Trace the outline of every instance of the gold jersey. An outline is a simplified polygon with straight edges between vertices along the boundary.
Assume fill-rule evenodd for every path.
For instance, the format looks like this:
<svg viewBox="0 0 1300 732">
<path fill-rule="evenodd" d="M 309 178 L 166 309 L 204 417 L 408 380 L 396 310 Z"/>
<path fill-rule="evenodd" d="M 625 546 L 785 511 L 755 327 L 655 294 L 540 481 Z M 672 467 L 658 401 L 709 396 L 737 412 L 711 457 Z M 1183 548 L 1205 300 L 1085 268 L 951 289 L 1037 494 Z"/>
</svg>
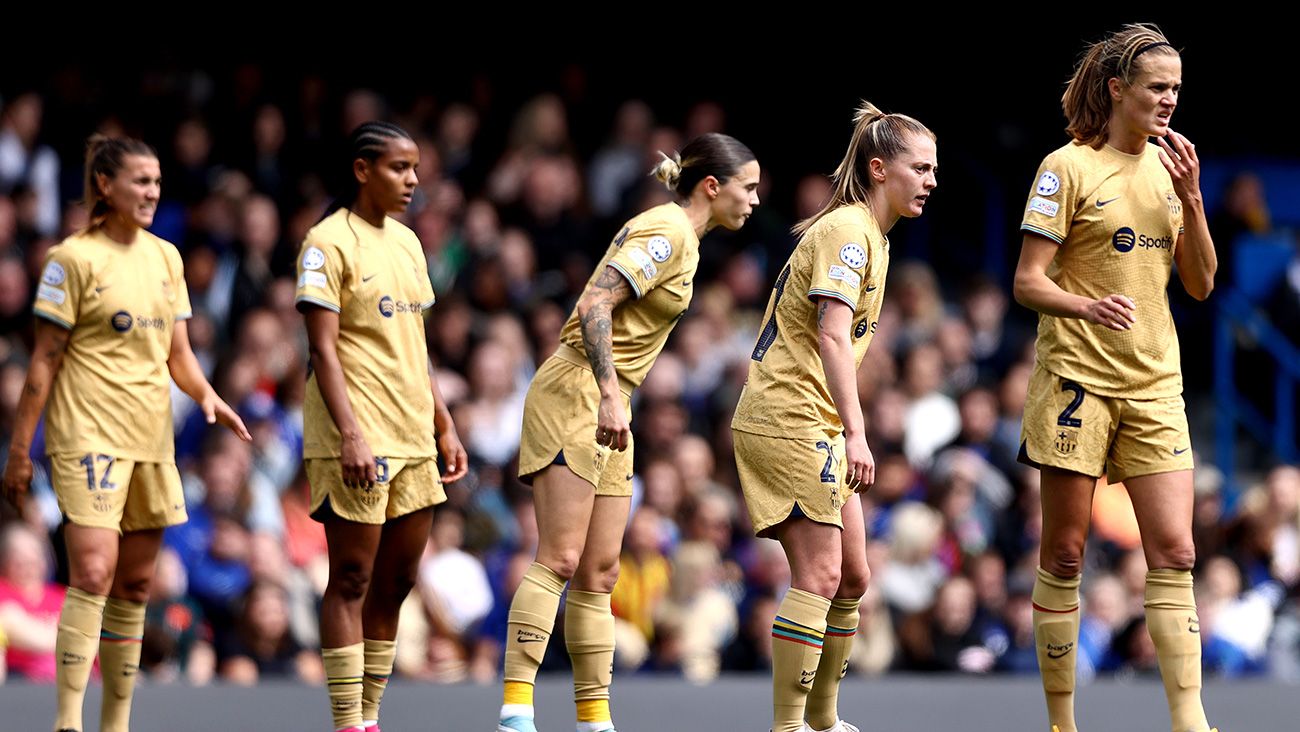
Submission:
<svg viewBox="0 0 1300 732">
<path fill-rule="evenodd" d="M 622 389 L 629 393 L 641 384 L 666 342 L 672 330 L 691 302 L 695 274 L 699 260 L 699 240 L 684 210 L 677 203 L 668 203 L 649 209 L 630 220 L 615 238 L 587 284 L 594 282 L 608 266 L 620 272 L 630 283 L 635 299 L 623 302 L 612 314 L 612 358 Z M 575 309 L 562 330 L 556 356 L 590 370 L 583 342 L 580 319 Z"/>
<path fill-rule="evenodd" d="M 820 355 L 817 320 L 818 298 L 834 298 L 854 309 L 852 331 L 855 366 L 860 365 L 876 330 L 889 262 L 889 243 L 865 205 L 846 205 L 826 214 L 802 236 L 776 282 L 763 319 L 764 326 L 753 351 L 747 379 L 732 424 L 733 429 L 773 437 L 814 437 L 840 434 L 844 427 L 829 391 Z"/>
<path fill-rule="evenodd" d="M 1166 295 L 1176 248 L 1182 229 L 1182 208 L 1169 175 L 1158 158 L 1158 147 L 1149 143 L 1141 154 L 1127 154 L 1107 145 L 1097 149 L 1073 141 L 1048 155 L 1041 165 L 1021 227 L 1023 231 L 1048 238 L 1060 245 L 1046 275 L 1067 292 L 1097 300 L 1111 294 L 1125 295 L 1136 303 L 1136 323 L 1128 331 L 1117 331 L 1079 319 L 1039 314 L 1037 357 L 1043 367 L 1098 394 L 1136 399 L 1154 399 L 1182 393 L 1179 343 Z"/>
<path fill-rule="evenodd" d="M 47 452 L 52 455 L 64 453 L 95 453 L 142 462 L 173 463 L 174 443 L 168 362 L 175 322 L 192 315 L 181 258 L 174 245 L 140 229 L 131 244 L 120 244 L 98 229 L 72 236 L 49 251 L 33 306 L 34 314 L 70 330 L 66 352 L 54 383 L 47 412 Z"/>
<path fill-rule="evenodd" d="M 377 457 L 425 458 L 437 455 L 433 423 L 434 405 L 430 382 L 423 312 L 433 305 L 435 298 L 427 272 L 427 265 L 418 238 L 409 228 L 390 218 L 378 229 L 343 207 L 320 222 L 308 232 L 299 255 L 296 301 L 300 309 L 307 306 L 324 307 L 339 314 L 338 356 L 346 383 L 348 397 L 366 442 Z M 339 457 L 341 436 L 327 408 L 314 373 L 309 376 L 304 404 L 304 458 Z"/>
</svg>

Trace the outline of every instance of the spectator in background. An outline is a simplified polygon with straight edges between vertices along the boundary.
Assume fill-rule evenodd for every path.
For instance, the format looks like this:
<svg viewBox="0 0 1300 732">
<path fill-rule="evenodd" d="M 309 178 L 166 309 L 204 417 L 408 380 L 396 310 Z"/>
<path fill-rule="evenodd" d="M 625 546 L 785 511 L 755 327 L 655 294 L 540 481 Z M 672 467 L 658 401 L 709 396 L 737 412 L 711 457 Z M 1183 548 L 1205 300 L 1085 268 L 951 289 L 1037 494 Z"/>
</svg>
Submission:
<svg viewBox="0 0 1300 732">
<path fill-rule="evenodd" d="M 63 587 L 50 581 L 51 565 L 50 553 L 47 541 L 24 523 L 14 522 L 0 529 L 0 634 L 6 637 L 7 645 L 4 649 L 4 662 L 9 674 L 33 682 L 51 683 L 55 681 L 57 664 L 55 649 L 60 609 L 63 603 L 65 591 Z"/>
<path fill-rule="evenodd" d="M 28 221 L 27 237 L 41 236 L 52 237 L 58 234 L 61 203 L 59 192 L 60 161 L 54 150 L 41 142 L 40 137 L 44 107 L 41 97 L 35 93 L 28 92 L 15 97 L 0 108 L 0 195 L 18 197 L 30 196 L 32 200 L 32 214 Z"/>
</svg>

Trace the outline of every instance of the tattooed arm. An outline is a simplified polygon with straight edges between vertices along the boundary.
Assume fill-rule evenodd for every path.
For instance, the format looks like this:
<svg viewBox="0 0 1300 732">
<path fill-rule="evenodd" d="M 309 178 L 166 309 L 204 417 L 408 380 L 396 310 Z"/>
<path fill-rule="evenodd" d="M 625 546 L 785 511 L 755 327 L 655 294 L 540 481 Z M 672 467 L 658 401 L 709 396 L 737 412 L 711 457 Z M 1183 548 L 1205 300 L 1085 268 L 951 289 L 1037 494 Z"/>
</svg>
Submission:
<svg viewBox="0 0 1300 732">
<path fill-rule="evenodd" d="M 3 493 L 16 505 L 28 491 L 33 471 L 30 455 L 31 444 L 37 423 L 45 407 L 54 380 L 60 369 L 71 333 L 67 328 L 37 317 L 33 353 L 15 415 L 14 426 L 3 476 Z"/>
<path fill-rule="evenodd" d="M 630 442 L 629 421 L 624 408 L 616 370 L 613 363 L 612 348 L 612 314 L 614 309 L 631 297 L 632 291 L 628 280 L 614 268 L 606 266 L 605 270 L 584 292 L 577 305 L 585 350 L 601 394 L 596 435 L 596 443 L 624 451 Z"/>
<path fill-rule="evenodd" d="M 874 481 L 874 459 L 866 443 L 864 421 L 857 386 L 856 367 L 851 334 L 854 311 L 840 299 L 820 296 L 817 300 L 817 321 L 819 350 L 828 388 L 844 428 L 846 469 L 845 479 L 848 487 L 856 491 L 865 491 Z"/>
</svg>

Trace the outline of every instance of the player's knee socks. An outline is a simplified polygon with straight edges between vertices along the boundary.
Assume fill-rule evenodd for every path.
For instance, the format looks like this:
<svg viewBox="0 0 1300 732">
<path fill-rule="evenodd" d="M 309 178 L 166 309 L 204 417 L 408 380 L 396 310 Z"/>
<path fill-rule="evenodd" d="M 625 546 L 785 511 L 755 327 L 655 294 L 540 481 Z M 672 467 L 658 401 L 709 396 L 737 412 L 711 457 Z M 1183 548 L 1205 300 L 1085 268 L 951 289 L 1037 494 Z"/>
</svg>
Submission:
<svg viewBox="0 0 1300 732">
<path fill-rule="evenodd" d="M 1202 732 L 1209 729 L 1201 698 L 1201 647 L 1198 618 L 1193 591 L 1193 579 L 1189 570 L 1157 569 L 1148 572 L 1146 578 L 1145 603 L 1147 628 L 1155 648 L 1171 714 L 1172 728 L 1176 732 Z"/>
<path fill-rule="evenodd" d="M 536 561 L 527 570 L 512 601 L 509 613 L 504 668 L 503 706 L 518 707 L 531 707 L 533 702 L 533 687 L 538 669 L 543 659 L 552 632 L 561 594 L 566 583 L 559 575 Z"/>
<path fill-rule="evenodd" d="M 847 670 L 853 644 L 860 618 L 859 610 L 860 598 L 848 599 L 833 599 L 826 620 L 826 626 L 822 654 L 813 686 L 807 699 L 806 716 L 809 725 L 815 730 L 827 730 L 834 726 L 838 719 L 837 701 L 840 683 Z"/>
<path fill-rule="evenodd" d="M 395 654 L 395 641 L 363 639 L 364 670 L 363 677 L 362 713 L 363 722 L 378 722 L 379 710 L 388 681 L 393 669 Z"/>
<path fill-rule="evenodd" d="M 65 596 L 58 625 L 55 653 L 59 665 L 56 670 L 57 696 L 56 729 L 83 729 L 82 713 L 85 691 L 98 645 L 106 598 L 70 587 Z"/>
<path fill-rule="evenodd" d="M 362 703 L 364 663 L 364 643 L 356 643 L 351 645 L 338 648 L 323 648 L 322 655 L 334 728 L 340 730 L 362 725 Z"/>
<path fill-rule="evenodd" d="M 777 611 L 772 630 L 773 694 L 773 732 L 797 732 L 802 728 L 807 696 L 814 683 L 823 649 L 823 642 L 831 600 L 802 590 L 790 588 Z"/>
<path fill-rule="evenodd" d="M 109 597 L 104 607 L 99 647 L 103 691 L 101 709 L 101 731 L 106 732 L 127 732 L 129 727 L 131 703 L 140 660 L 145 619 L 145 604 Z"/>
<path fill-rule="evenodd" d="M 570 589 L 566 600 L 565 621 L 565 633 L 566 645 L 573 665 L 574 695 L 578 710 L 578 723 L 588 726 L 585 732 L 591 732 L 612 727 L 609 705 L 609 690 L 612 679 L 612 668 L 615 645 L 615 623 L 611 608 L 611 595 Z"/>
<path fill-rule="evenodd" d="M 1039 567 L 1032 595 L 1034 631 L 1039 667 L 1046 700 L 1049 722 L 1063 732 L 1076 732 L 1074 713 L 1075 674 L 1079 628 L 1079 577 L 1063 578 L 1054 575 Z"/>
</svg>

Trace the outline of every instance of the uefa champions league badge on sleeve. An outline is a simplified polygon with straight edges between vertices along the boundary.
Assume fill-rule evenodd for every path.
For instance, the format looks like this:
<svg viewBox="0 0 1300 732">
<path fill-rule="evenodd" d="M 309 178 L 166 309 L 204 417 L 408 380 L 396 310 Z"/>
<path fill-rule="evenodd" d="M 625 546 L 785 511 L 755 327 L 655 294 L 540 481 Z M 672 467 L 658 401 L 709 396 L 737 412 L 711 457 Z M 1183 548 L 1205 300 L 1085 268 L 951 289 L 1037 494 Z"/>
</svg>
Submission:
<svg viewBox="0 0 1300 732">
<path fill-rule="evenodd" d="M 1036 194 L 1043 196 L 1050 196 L 1056 193 L 1060 187 L 1060 180 L 1056 173 L 1049 170 L 1042 173 L 1036 186 Z"/>
<path fill-rule="evenodd" d="M 839 256 L 842 261 L 850 267 L 854 269 L 859 269 L 865 266 L 867 259 L 866 250 L 860 245 L 854 242 L 850 242 L 843 245 L 839 251 Z"/>
<path fill-rule="evenodd" d="M 322 268 L 325 262 L 325 255 L 323 251 L 317 247 L 311 246 L 303 253 L 302 264 L 303 268 L 307 270 L 318 270 Z"/>
<path fill-rule="evenodd" d="M 672 254 L 672 246 L 670 241 L 664 236 L 654 236 L 647 242 L 647 249 L 654 261 L 661 263 L 665 262 Z"/>
</svg>

